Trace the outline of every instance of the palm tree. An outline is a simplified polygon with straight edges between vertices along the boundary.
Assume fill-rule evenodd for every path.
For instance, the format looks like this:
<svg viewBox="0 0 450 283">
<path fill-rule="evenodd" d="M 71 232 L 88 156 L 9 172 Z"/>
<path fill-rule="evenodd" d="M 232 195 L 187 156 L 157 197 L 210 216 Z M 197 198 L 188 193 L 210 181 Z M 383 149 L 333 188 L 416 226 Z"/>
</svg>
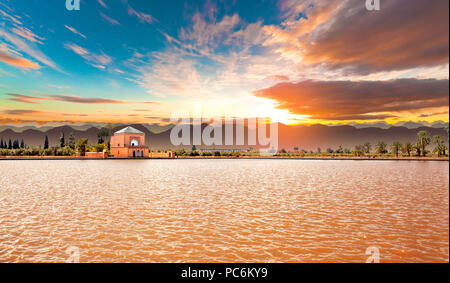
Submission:
<svg viewBox="0 0 450 283">
<path fill-rule="evenodd" d="M 402 149 L 402 144 L 400 142 L 396 141 L 392 144 L 391 149 L 392 149 L 392 153 L 396 155 L 397 159 L 398 158 L 400 150 Z"/>
<path fill-rule="evenodd" d="M 355 146 L 355 150 L 353 152 L 354 155 L 358 156 L 358 157 L 363 155 L 364 153 L 364 146 L 360 145 L 356 145 L 358 146 Z"/>
<path fill-rule="evenodd" d="M 70 148 L 74 150 L 76 145 L 75 142 L 76 144 L 75 140 L 75 136 L 73 132 L 71 132 L 69 138 L 69 144 L 68 144 Z"/>
<path fill-rule="evenodd" d="M 412 144 L 410 143 L 412 142 L 405 142 L 403 146 L 402 151 L 403 153 L 408 155 L 408 157 L 411 157 L 411 152 L 412 152 L 414 148 Z"/>
<path fill-rule="evenodd" d="M 88 143 L 88 139 L 83 138 L 83 139 L 78 140 L 76 147 L 77 151 L 79 152 L 81 156 L 85 156 L 86 151 L 87 149 Z"/>
<path fill-rule="evenodd" d="M 446 154 L 447 147 L 444 145 L 444 141 L 442 137 L 439 135 L 437 135 L 433 137 L 433 142 L 436 146 L 434 150 L 434 152 L 438 154 L 438 157 L 442 156 Z"/>
<path fill-rule="evenodd" d="M 420 131 L 417 136 L 417 141 L 418 145 L 420 148 L 423 156 L 425 157 L 426 155 L 426 147 L 431 143 L 431 139 L 427 131 Z"/>
<path fill-rule="evenodd" d="M 386 154 L 388 152 L 386 148 L 387 148 L 387 146 L 385 142 L 381 141 L 379 141 L 376 146 L 376 150 L 378 154 Z"/>
<path fill-rule="evenodd" d="M 421 155 L 421 146 L 417 143 L 413 145 L 413 149 L 416 153 L 416 156 L 420 157 Z"/>
<path fill-rule="evenodd" d="M 106 138 L 110 137 L 109 136 L 109 131 L 105 129 L 103 129 L 98 132 L 98 142 L 99 144 L 103 144 L 105 142 Z"/>
<path fill-rule="evenodd" d="M 60 139 L 60 147 L 63 148 L 65 147 L 65 137 L 64 132 L 61 132 Z"/>
<path fill-rule="evenodd" d="M 368 154 L 370 158 L 370 154 L 372 147 L 372 146 L 370 142 L 366 142 L 363 147 L 364 149 L 364 153 Z"/>
</svg>

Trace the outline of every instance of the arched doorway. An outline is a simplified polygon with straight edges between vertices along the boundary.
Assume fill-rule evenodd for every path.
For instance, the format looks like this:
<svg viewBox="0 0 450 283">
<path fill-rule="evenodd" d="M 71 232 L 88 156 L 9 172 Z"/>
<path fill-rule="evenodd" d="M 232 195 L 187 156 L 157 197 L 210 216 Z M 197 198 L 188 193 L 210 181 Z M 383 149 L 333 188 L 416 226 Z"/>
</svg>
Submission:
<svg viewBox="0 0 450 283">
<path fill-rule="evenodd" d="M 136 158 L 136 151 L 133 151 L 133 158 Z"/>
</svg>

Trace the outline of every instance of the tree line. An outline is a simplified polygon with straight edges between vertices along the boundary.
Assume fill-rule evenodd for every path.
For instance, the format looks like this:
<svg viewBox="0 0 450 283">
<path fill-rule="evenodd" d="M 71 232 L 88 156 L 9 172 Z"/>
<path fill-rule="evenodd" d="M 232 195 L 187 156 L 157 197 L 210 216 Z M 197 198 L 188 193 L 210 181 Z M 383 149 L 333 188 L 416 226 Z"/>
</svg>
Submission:
<svg viewBox="0 0 450 283">
<path fill-rule="evenodd" d="M 401 155 L 409 157 L 414 155 L 418 157 L 425 157 L 431 152 L 426 149 L 431 145 L 435 145 L 431 153 L 439 157 L 448 156 L 449 149 L 443 137 L 439 135 L 431 137 L 427 131 L 420 131 L 417 135 L 415 142 L 408 141 L 403 143 L 395 140 L 389 147 L 384 141 L 380 141 L 374 146 L 368 142 L 361 145 L 357 145 L 352 149 L 344 148 L 340 145 L 338 149 L 327 148 L 323 153 L 321 148 L 318 148 L 316 152 L 311 151 L 301 150 L 297 147 L 293 148 L 295 152 L 290 152 L 284 149 L 279 150 L 275 155 L 282 156 L 299 156 L 312 155 L 327 156 L 332 155 L 365 156 L 370 157 L 374 155 L 385 155 L 390 154 L 396 157 Z M 30 148 L 25 144 L 23 139 L 9 140 L 0 139 L 0 156 L 73 156 L 76 152 L 81 156 L 85 156 L 86 152 L 101 152 L 105 150 L 110 151 L 110 143 L 106 141 L 110 135 L 108 130 L 103 129 L 98 132 L 98 140 L 97 144 L 90 144 L 87 138 L 83 138 L 76 140 L 73 131 L 66 140 L 64 132 L 61 132 L 58 145 L 53 147 L 49 146 L 49 140 L 46 134 L 43 148 Z M 191 151 L 180 150 L 175 152 L 177 156 L 257 156 L 258 152 L 254 151 L 252 148 L 247 151 L 238 152 L 200 151 L 194 146 Z M 447 126 L 447 144 L 449 129 Z"/>
<path fill-rule="evenodd" d="M 20 143 L 18 139 L 12 141 L 11 139 L 7 140 L 2 137 L 0 139 L 0 156 L 73 156 L 76 152 L 81 156 L 85 156 L 86 152 L 101 152 L 104 150 L 110 150 L 110 144 L 106 141 L 110 135 L 108 130 L 103 129 L 98 132 L 98 144 L 90 144 L 87 138 L 83 138 L 76 140 L 74 133 L 72 131 L 67 139 L 64 132 L 61 132 L 57 146 L 50 146 L 49 139 L 47 135 L 44 137 L 43 146 L 35 147 L 30 147 L 25 144 L 22 137 Z"/>
<path fill-rule="evenodd" d="M 4 141 L 2 137 L 0 140 L 0 149 L 21 149 L 26 148 L 26 146 L 23 139 L 22 138 L 19 144 L 19 140 L 17 139 L 13 141 L 10 138 L 8 142 L 6 140 Z"/>
<path fill-rule="evenodd" d="M 444 139 L 441 135 L 436 135 L 431 137 L 427 131 L 419 131 L 414 142 L 407 141 L 403 143 L 399 141 L 395 141 L 390 145 L 383 141 L 380 141 L 373 146 L 369 141 L 361 145 L 357 145 L 352 149 L 344 148 L 341 146 L 336 150 L 329 148 L 323 153 L 320 147 L 316 152 L 303 150 L 299 151 L 298 147 L 294 148 L 295 152 L 304 155 L 350 155 L 360 157 L 365 156 L 370 157 L 374 155 L 385 155 L 390 154 L 398 158 L 400 155 L 410 157 L 414 156 L 419 157 L 425 157 L 431 153 L 436 155 L 439 157 L 448 156 L 449 153 L 449 149 Z M 278 155 L 286 155 L 293 154 L 283 149 L 281 149 L 278 153 Z M 429 145 L 434 145 L 432 152 L 428 151 Z M 447 132 L 447 143 L 448 141 L 448 134 L 449 130 L 447 126 L 446 130 Z"/>
</svg>

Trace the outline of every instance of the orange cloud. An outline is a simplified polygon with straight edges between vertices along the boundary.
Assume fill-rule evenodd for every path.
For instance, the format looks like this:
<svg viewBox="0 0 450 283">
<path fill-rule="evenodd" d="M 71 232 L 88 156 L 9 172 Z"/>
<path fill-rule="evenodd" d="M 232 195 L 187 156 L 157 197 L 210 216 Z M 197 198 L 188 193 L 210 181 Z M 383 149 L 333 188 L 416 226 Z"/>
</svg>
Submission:
<svg viewBox="0 0 450 283">
<path fill-rule="evenodd" d="M 374 12 L 366 10 L 364 1 L 358 0 L 349 0 L 339 11 L 332 24 L 318 29 L 312 40 L 305 49 L 302 55 L 305 63 L 316 64 L 323 64 L 332 69 L 341 69 L 353 74 L 367 74 L 384 71 L 405 70 L 420 67 L 428 67 L 448 64 L 449 56 L 449 1 L 432 1 L 410 0 L 384 1 L 381 10 Z"/>
<path fill-rule="evenodd" d="M 5 52 L 0 51 L 0 61 L 16 67 L 27 69 L 37 69 L 41 68 L 40 65 L 27 59 L 13 56 Z"/>
<path fill-rule="evenodd" d="M 290 80 L 289 77 L 282 75 L 273 75 L 268 77 L 271 79 L 281 81 L 288 81 Z"/>
<path fill-rule="evenodd" d="M 398 79 L 400 80 L 382 81 L 314 81 L 310 80 L 297 83 L 283 83 L 255 92 L 256 96 L 273 100 L 279 103 L 277 108 L 290 110 L 293 114 L 308 115 L 311 119 L 330 120 L 367 120 L 384 119 L 394 117 L 396 113 L 405 111 L 414 112 L 423 111 L 428 108 L 449 107 L 449 80 L 438 80 Z"/>
</svg>

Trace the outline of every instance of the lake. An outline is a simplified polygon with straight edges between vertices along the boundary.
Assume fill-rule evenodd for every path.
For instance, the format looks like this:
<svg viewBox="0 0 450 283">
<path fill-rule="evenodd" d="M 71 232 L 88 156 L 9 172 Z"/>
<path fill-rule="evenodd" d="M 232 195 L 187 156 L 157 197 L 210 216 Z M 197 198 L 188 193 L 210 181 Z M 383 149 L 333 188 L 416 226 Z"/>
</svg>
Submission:
<svg viewBox="0 0 450 283">
<path fill-rule="evenodd" d="M 370 256 L 365 252 L 377 250 L 381 262 L 449 262 L 449 162 L 391 161 L 319 161 L 285 160 L 99 160 L 95 161 L 0 161 L 0 262 L 62 262 L 71 261 L 92 262 L 365 262 Z"/>
</svg>

